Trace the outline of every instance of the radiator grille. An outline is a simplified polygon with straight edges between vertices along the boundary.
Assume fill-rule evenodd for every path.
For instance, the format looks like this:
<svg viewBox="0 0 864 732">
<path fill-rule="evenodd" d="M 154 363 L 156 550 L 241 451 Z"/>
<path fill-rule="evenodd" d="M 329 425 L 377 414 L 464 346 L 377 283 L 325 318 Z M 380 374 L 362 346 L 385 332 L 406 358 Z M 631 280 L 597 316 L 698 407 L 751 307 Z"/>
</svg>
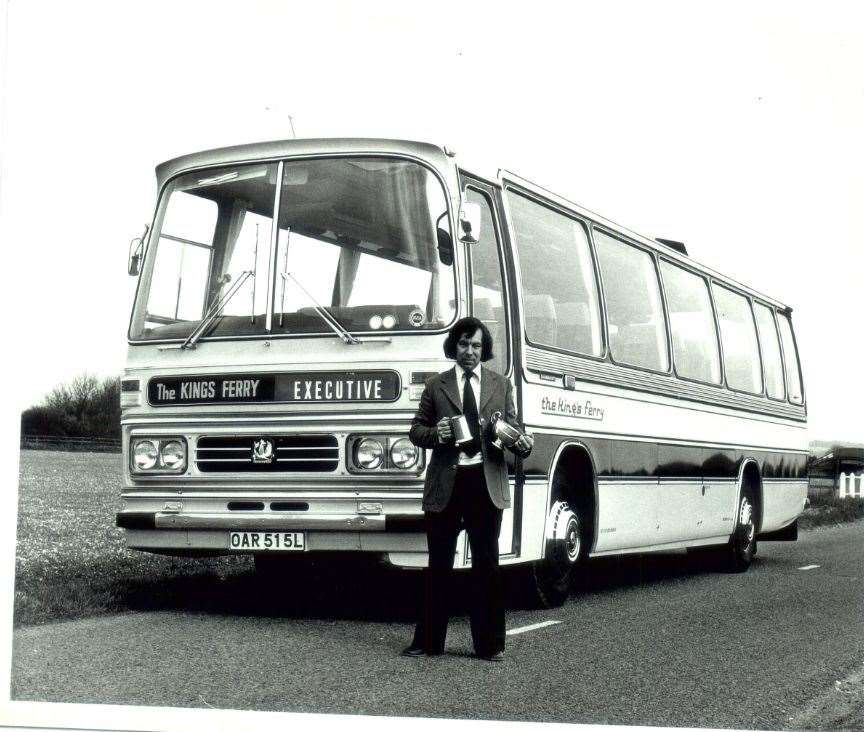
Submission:
<svg viewBox="0 0 864 732">
<path fill-rule="evenodd" d="M 206 473 L 227 472 L 331 472 L 336 470 L 339 460 L 338 442 L 334 435 L 297 435 L 270 437 L 264 436 L 248 436 L 202 437 L 198 439 L 195 454 L 195 463 L 198 470 Z M 263 437 L 273 444 L 274 457 L 272 462 L 252 462 L 254 443 Z"/>
</svg>

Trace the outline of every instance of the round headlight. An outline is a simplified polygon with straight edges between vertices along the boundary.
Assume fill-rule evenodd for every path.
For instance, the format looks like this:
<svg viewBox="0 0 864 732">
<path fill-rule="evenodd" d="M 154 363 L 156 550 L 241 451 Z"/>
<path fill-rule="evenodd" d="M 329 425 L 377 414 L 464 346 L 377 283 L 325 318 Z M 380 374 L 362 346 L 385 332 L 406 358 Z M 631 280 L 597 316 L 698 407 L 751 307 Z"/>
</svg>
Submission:
<svg viewBox="0 0 864 732">
<path fill-rule="evenodd" d="M 171 469 L 181 469 L 184 465 L 186 456 L 184 446 L 179 440 L 170 440 L 161 445 L 160 452 L 161 461 L 164 467 Z"/>
<path fill-rule="evenodd" d="M 369 325 L 370 329 L 377 330 L 381 328 L 382 324 L 382 319 L 380 315 L 374 315 L 370 318 Z"/>
<path fill-rule="evenodd" d="M 141 440 L 134 445 L 133 452 L 133 463 L 137 470 L 148 470 L 154 467 L 156 464 L 158 456 L 156 445 L 151 440 Z"/>
<path fill-rule="evenodd" d="M 401 438 L 393 442 L 390 449 L 390 454 L 393 464 L 402 469 L 408 469 L 414 466 L 417 462 L 419 455 L 419 451 L 417 447 L 411 443 L 409 439 L 405 438 Z"/>
<path fill-rule="evenodd" d="M 383 327 L 387 329 L 391 329 L 395 326 L 396 322 L 395 316 L 391 315 L 387 315 L 383 317 L 382 322 Z"/>
<path fill-rule="evenodd" d="M 368 438 L 363 438 L 357 445 L 355 449 L 355 459 L 358 466 L 364 469 L 373 469 L 377 468 L 382 464 L 384 455 L 384 450 L 380 442 L 374 439 Z"/>
</svg>

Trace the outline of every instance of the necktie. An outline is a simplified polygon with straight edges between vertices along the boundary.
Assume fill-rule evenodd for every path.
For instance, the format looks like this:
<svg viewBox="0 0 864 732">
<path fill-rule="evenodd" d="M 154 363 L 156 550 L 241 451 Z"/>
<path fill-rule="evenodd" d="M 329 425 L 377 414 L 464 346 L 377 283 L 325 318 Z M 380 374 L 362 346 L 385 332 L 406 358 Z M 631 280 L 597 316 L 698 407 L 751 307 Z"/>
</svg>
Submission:
<svg viewBox="0 0 864 732">
<path fill-rule="evenodd" d="M 472 440 L 461 445 L 461 450 L 469 457 L 473 456 L 479 451 L 480 443 L 479 415 L 473 389 L 471 384 L 471 380 L 474 376 L 473 371 L 465 369 L 465 376 L 462 399 L 463 405 L 463 413 L 467 419 L 470 431 L 472 436 Z"/>
</svg>

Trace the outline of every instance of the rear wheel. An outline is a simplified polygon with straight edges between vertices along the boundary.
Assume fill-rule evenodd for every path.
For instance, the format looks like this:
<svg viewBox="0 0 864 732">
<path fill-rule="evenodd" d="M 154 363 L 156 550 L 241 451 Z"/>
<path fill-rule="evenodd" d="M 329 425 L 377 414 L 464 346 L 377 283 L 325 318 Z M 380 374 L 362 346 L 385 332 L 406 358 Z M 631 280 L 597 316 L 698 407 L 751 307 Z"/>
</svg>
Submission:
<svg viewBox="0 0 864 732">
<path fill-rule="evenodd" d="M 757 548 L 756 533 L 755 503 L 752 489 L 745 486 L 742 490 L 736 517 L 736 527 L 725 549 L 725 565 L 730 571 L 739 572 L 746 571 L 751 564 Z"/>
<path fill-rule="evenodd" d="M 532 564 L 529 580 L 534 602 L 542 607 L 548 608 L 557 607 L 563 604 L 569 596 L 576 568 L 583 556 L 583 525 L 577 510 L 570 507 L 568 503 L 559 501 L 554 504 L 550 513 L 546 541 L 545 559 Z"/>
</svg>

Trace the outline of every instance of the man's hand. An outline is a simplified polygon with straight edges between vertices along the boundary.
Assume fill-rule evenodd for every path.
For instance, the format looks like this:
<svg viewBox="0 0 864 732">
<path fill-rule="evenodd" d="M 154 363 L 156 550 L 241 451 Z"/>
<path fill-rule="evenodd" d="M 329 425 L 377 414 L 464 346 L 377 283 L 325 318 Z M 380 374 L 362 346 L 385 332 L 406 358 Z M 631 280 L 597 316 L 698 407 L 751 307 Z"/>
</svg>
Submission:
<svg viewBox="0 0 864 732">
<path fill-rule="evenodd" d="M 453 437 L 453 433 L 450 424 L 450 420 L 448 417 L 444 417 L 436 424 L 438 439 L 440 443 L 445 443 L 451 441 Z"/>
<path fill-rule="evenodd" d="M 526 433 L 520 436 L 514 444 L 514 450 L 519 453 L 524 453 L 529 452 L 533 449 L 534 437 Z"/>
</svg>

